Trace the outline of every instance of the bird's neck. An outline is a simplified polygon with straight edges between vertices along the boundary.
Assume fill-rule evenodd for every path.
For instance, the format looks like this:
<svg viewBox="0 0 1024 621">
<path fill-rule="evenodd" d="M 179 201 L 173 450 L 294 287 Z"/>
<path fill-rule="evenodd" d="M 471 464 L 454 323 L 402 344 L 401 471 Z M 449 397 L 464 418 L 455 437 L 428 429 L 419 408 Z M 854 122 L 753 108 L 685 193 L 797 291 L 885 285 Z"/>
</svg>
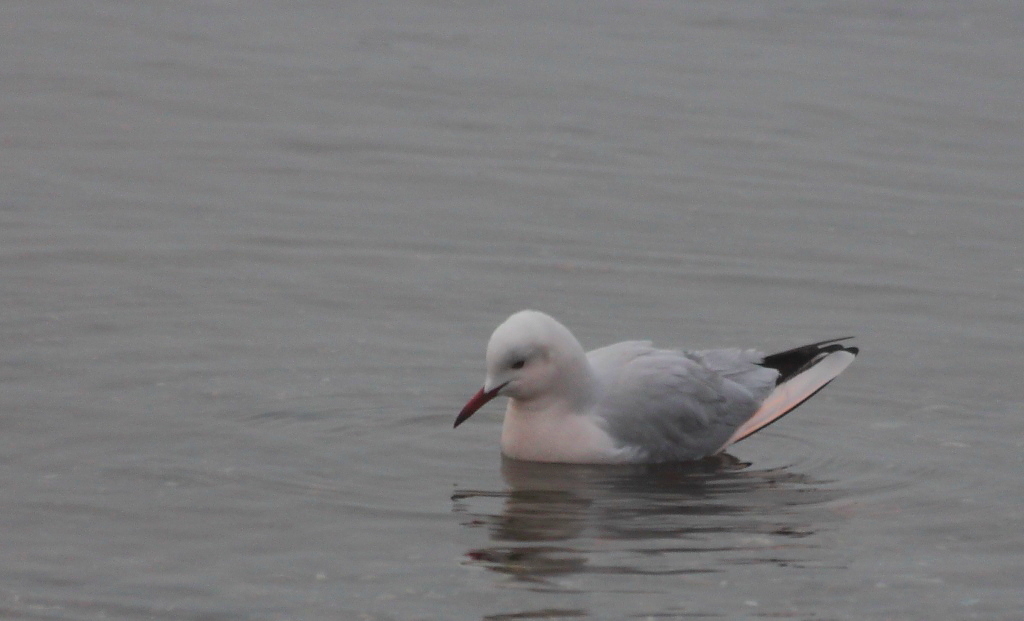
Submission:
<svg viewBox="0 0 1024 621">
<path fill-rule="evenodd" d="M 524 415 L 529 415 L 536 412 L 551 416 L 586 414 L 597 400 L 598 386 L 597 379 L 581 347 L 577 355 L 573 355 L 562 360 L 556 366 L 561 370 L 553 379 L 552 388 L 533 398 L 522 400 L 513 399 L 510 405 L 510 410 L 514 409 Z"/>
<path fill-rule="evenodd" d="M 574 381 L 564 385 L 562 390 L 528 400 L 510 399 L 504 418 L 501 441 L 502 451 L 506 456 L 522 460 L 548 462 L 595 463 L 622 461 L 622 451 L 589 413 L 597 400 L 597 381 L 588 365 L 585 372 L 572 375 Z"/>
</svg>

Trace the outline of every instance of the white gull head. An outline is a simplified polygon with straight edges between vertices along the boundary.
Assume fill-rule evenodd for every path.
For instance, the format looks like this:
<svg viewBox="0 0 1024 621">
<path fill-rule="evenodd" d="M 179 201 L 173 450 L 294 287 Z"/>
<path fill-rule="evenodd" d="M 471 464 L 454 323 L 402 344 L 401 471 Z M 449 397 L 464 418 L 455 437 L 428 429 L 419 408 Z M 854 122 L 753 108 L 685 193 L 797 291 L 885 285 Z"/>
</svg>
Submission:
<svg viewBox="0 0 1024 621">
<path fill-rule="evenodd" d="M 525 310 L 512 315 L 494 331 L 488 343 L 486 355 L 487 375 L 484 387 L 485 391 L 498 390 L 497 394 L 510 397 L 524 403 L 561 398 L 584 407 L 592 392 L 592 380 L 584 349 L 568 329 L 550 316 L 538 311 Z"/>
<path fill-rule="evenodd" d="M 498 396 L 510 397 L 502 430 L 502 451 L 510 457 L 535 461 L 592 462 L 609 461 L 609 456 L 617 452 L 613 441 L 594 419 L 584 415 L 592 409 L 598 395 L 598 384 L 583 347 L 567 328 L 547 314 L 532 310 L 525 310 L 514 314 L 495 329 L 488 343 L 486 357 L 487 373 L 483 388 L 465 405 L 455 422 L 456 428 L 486 403 Z"/>
</svg>

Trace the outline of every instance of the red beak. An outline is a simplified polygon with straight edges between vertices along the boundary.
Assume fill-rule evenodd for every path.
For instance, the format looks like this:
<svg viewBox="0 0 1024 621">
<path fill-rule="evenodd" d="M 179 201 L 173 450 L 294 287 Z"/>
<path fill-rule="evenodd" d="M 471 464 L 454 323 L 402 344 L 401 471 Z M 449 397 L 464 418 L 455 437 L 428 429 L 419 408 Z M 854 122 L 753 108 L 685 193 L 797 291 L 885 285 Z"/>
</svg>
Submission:
<svg viewBox="0 0 1024 621">
<path fill-rule="evenodd" d="M 498 392 L 506 385 L 503 384 L 487 392 L 482 388 L 468 401 L 459 414 L 456 419 L 453 428 L 456 428 L 471 416 L 484 405 L 493 399 L 498 396 Z"/>
</svg>

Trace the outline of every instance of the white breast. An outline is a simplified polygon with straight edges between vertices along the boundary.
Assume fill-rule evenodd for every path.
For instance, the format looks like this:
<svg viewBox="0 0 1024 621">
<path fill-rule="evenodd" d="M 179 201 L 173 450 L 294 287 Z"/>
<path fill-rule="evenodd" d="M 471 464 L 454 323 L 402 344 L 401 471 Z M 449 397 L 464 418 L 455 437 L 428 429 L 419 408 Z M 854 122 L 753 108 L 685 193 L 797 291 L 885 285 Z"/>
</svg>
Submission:
<svg viewBox="0 0 1024 621">
<path fill-rule="evenodd" d="M 514 401 L 510 401 L 504 419 L 501 441 L 502 451 L 506 456 L 516 459 L 547 462 L 580 463 L 622 463 L 632 461 L 631 451 L 617 448 L 610 436 L 601 428 L 594 418 L 585 414 L 549 410 L 539 411 L 520 411 Z"/>
</svg>

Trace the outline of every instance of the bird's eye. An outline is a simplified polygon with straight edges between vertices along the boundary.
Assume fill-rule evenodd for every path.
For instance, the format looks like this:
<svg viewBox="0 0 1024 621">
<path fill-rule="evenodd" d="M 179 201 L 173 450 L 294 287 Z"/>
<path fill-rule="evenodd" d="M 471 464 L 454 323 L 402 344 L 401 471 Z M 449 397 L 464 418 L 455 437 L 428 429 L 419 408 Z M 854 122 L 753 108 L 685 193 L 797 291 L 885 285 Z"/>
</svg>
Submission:
<svg viewBox="0 0 1024 621">
<path fill-rule="evenodd" d="M 510 368 L 515 370 L 522 369 L 525 365 L 525 359 L 519 359 L 509 364 Z"/>
</svg>

